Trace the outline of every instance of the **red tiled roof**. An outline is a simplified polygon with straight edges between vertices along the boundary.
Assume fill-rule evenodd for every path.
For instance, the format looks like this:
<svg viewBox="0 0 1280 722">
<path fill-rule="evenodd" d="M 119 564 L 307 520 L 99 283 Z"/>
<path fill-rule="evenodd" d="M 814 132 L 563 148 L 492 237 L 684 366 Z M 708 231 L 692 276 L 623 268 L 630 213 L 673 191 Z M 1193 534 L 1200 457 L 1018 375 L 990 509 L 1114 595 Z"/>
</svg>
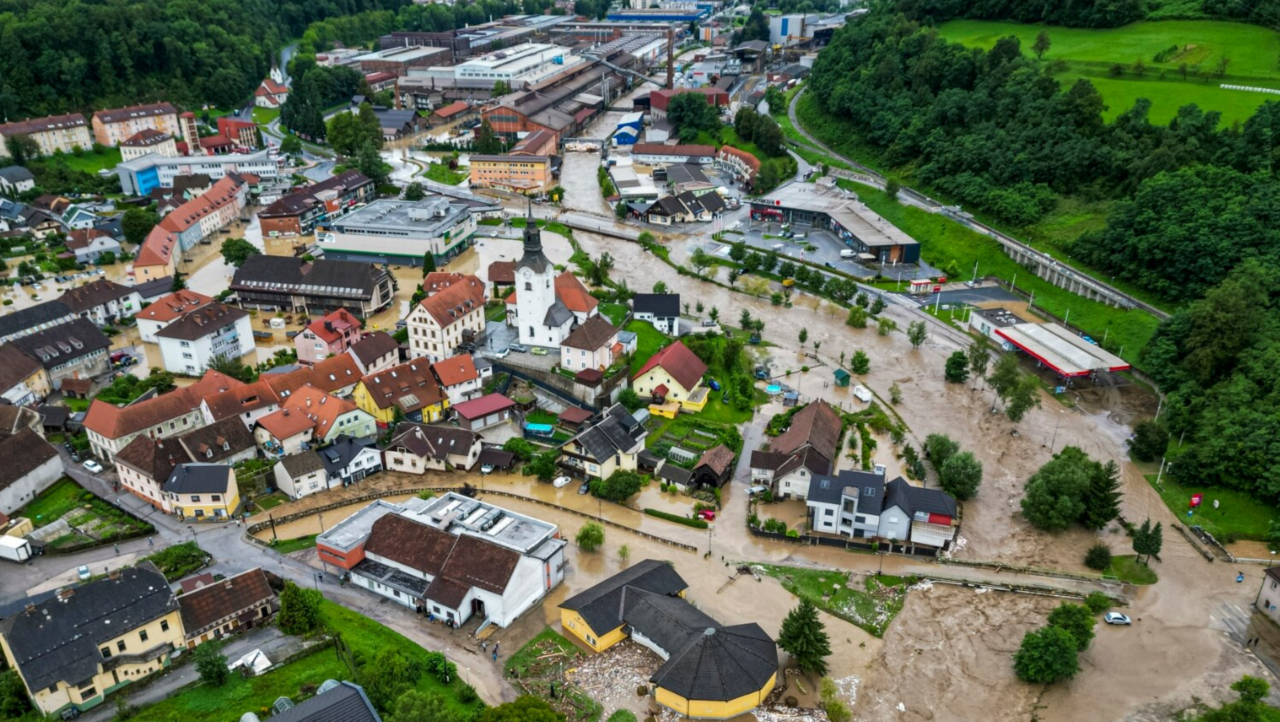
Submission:
<svg viewBox="0 0 1280 722">
<path fill-rule="evenodd" d="M 241 386 L 204 397 L 204 402 L 215 422 L 226 418 L 233 417 L 279 403 L 279 396 L 270 386 L 264 378 L 251 384 Z"/>
<path fill-rule="evenodd" d="M 496 261 L 490 264 L 487 274 L 489 283 L 496 285 L 513 285 L 515 281 L 514 273 L 516 261 Z"/>
<path fill-rule="evenodd" d="M 467 401 L 452 407 L 457 414 L 468 419 L 474 419 L 489 415 L 515 406 L 515 402 L 501 394 L 492 393 L 473 400 Z"/>
<path fill-rule="evenodd" d="M 171 321 L 188 312 L 213 302 L 211 297 L 190 290 L 184 289 L 163 297 L 154 302 L 137 314 L 136 318 L 146 320 L 165 322 Z"/>
<path fill-rule="evenodd" d="M 565 271 L 555 278 L 555 289 L 557 298 L 571 311 L 578 313 L 590 313 L 598 307 L 599 301 L 590 294 L 580 280 L 569 271 Z"/>
<path fill-rule="evenodd" d="M 272 389 L 283 397 L 308 384 L 328 394 L 356 384 L 363 375 L 355 361 L 349 354 L 340 354 L 325 359 L 309 367 L 300 368 L 286 374 L 270 374 L 264 377 Z"/>
<path fill-rule="evenodd" d="M 465 111 L 469 108 L 468 104 L 464 101 L 456 101 L 448 105 L 442 107 L 435 110 L 434 114 L 443 118 L 447 118 L 458 114 Z"/>
<path fill-rule="evenodd" d="M 422 288 L 427 295 L 431 295 L 465 279 L 474 277 L 455 272 L 448 272 L 434 271 L 427 274 L 424 278 L 422 284 Z"/>
<path fill-rule="evenodd" d="M 466 276 L 464 281 L 454 283 L 442 290 L 424 299 L 420 303 L 441 328 L 445 328 L 472 312 L 483 308 L 485 300 L 482 281 L 473 276 Z"/>
<path fill-rule="evenodd" d="M 755 175 L 760 169 L 760 160 L 748 152 L 726 145 L 721 147 L 720 154 L 721 158 L 727 156 L 731 156 L 742 160 L 751 170 L 751 175 Z"/>
<path fill-rule="evenodd" d="M 667 110 L 670 99 L 682 93 L 693 92 L 699 93 L 705 96 L 709 104 L 720 105 L 729 105 L 729 98 L 727 92 L 723 90 L 714 88 L 679 88 L 675 89 L 661 89 L 650 91 L 650 107 L 659 110 Z"/>
<path fill-rule="evenodd" d="M 199 407 L 203 398 L 226 389 L 243 386 L 242 382 L 218 372 L 210 370 L 195 384 L 140 402 L 136 402 L 121 408 L 96 399 L 90 405 L 84 421 L 84 427 L 109 439 L 117 439 L 146 429 L 183 415 Z"/>
<path fill-rule="evenodd" d="M 442 360 L 432 365 L 432 369 L 442 385 L 446 387 L 453 386 L 477 379 L 478 374 L 472 357 L 469 353 Z"/>
<path fill-rule="evenodd" d="M 707 371 L 707 366 L 691 351 L 679 340 L 654 354 L 632 378 L 639 378 L 657 366 L 664 370 L 687 391 L 694 389 L 702 377 Z"/>
<path fill-rule="evenodd" d="M 295 435 L 311 427 L 316 438 L 325 438 L 333 428 L 333 424 L 340 415 L 356 410 L 356 406 L 350 401 L 327 394 L 312 386 L 304 386 L 295 391 L 282 401 L 280 410 L 261 418 L 258 423 L 269 431 L 276 439 L 283 440 Z"/>
<path fill-rule="evenodd" d="M 264 79 L 260 85 L 255 91 L 254 95 L 257 96 L 287 94 L 289 91 L 288 87 L 280 84 L 269 77 Z"/>
<path fill-rule="evenodd" d="M 632 147 L 632 155 L 659 155 L 705 157 L 716 157 L 716 150 L 713 146 L 701 145 L 671 145 L 644 143 L 639 143 Z"/>
<path fill-rule="evenodd" d="M 362 326 L 362 322 L 343 307 L 323 317 L 312 322 L 308 325 L 307 330 L 327 343 L 331 343 L 342 337 L 342 332 L 352 328 L 359 330 Z"/>
<path fill-rule="evenodd" d="M 217 181 L 206 193 L 181 205 L 168 214 L 148 235 L 141 246 L 134 266 L 171 265 L 172 255 L 179 234 L 194 225 L 198 224 L 201 219 L 228 203 L 234 203 L 236 194 L 244 182 L 232 173 Z"/>
<path fill-rule="evenodd" d="M 199 145 L 203 148 L 216 148 L 231 145 L 231 140 L 224 135 L 219 134 L 213 136 L 203 137 L 198 140 Z"/>
</svg>

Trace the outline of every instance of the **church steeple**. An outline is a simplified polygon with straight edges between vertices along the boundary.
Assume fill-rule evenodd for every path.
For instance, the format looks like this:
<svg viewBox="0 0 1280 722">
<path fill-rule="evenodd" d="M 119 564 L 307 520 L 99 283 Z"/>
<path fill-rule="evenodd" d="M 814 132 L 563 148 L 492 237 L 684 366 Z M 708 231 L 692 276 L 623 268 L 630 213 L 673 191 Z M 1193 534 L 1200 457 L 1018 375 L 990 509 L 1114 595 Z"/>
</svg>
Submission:
<svg viewBox="0 0 1280 722">
<path fill-rule="evenodd" d="M 538 273 L 543 273 L 550 265 L 549 261 L 543 253 L 540 232 L 532 213 L 532 203 L 529 201 L 526 219 L 526 224 L 524 229 L 523 254 L 516 268 L 531 268 Z"/>
</svg>

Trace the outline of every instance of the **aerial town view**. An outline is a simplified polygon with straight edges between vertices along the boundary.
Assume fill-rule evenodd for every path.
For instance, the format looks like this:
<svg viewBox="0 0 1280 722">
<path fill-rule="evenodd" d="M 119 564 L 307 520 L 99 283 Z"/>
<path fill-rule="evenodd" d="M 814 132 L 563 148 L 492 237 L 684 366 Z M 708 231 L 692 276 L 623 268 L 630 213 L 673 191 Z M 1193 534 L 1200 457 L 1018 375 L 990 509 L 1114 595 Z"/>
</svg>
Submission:
<svg viewBox="0 0 1280 722">
<path fill-rule="evenodd" d="M 2 0 L 0 49 L 0 721 L 187 722 L 1280 722 L 1280 102 L 1280 0 L 310 0 Z"/>
</svg>

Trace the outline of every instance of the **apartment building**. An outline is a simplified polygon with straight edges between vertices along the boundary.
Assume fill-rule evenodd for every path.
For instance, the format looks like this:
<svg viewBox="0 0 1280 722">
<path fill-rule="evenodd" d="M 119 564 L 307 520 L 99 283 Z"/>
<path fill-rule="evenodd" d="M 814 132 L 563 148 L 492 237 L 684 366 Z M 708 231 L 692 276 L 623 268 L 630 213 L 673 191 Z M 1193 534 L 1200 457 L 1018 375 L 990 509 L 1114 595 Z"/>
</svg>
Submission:
<svg viewBox="0 0 1280 722">
<path fill-rule="evenodd" d="M 159 103 L 138 105 L 95 112 L 92 121 L 94 140 L 101 145 L 111 147 L 117 146 L 141 131 L 154 131 L 176 137 L 180 135 L 182 131 L 179 125 L 179 111 L 171 103 Z"/>
</svg>

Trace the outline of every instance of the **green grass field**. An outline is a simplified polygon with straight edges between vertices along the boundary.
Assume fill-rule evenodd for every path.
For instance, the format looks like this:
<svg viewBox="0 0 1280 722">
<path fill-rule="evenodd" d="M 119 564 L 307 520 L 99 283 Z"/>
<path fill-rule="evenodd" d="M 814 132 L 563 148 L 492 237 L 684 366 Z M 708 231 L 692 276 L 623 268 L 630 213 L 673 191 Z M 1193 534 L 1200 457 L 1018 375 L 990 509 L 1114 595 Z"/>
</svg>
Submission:
<svg viewBox="0 0 1280 722">
<path fill-rule="evenodd" d="M 440 183 L 451 185 L 458 185 L 468 178 L 468 173 L 451 170 L 446 163 L 429 163 L 423 175 L 428 179 Z"/>
<path fill-rule="evenodd" d="M 254 121 L 261 125 L 266 125 L 280 116 L 280 110 L 276 108 L 264 108 L 255 106 L 252 110 L 252 116 Z"/>
<path fill-rule="evenodd" d="M 1155 483 L 1157 474 L 1147 474 L 1146 479 L 1155 488 L 1171 511 L 1186 525 L 1199 525 L 1221 542 L 1226 543 L 1236 540 L 1265 540 L 1271 519 L 1280 519 L 1280 509 L 1255 499 L 1243 492 L 1225 488 L 1200 485 L 1180 486 L 1166 473 L 1161 477 L 1159 486 Z M 1188 518 L 1187 513 L 1192 495 L 1202 493 L 1204 501 Z M 1219 503 L 1218 509 L 1213 509 L 1213 503 L 1216 499 Z"/>
<path fill-rule="evenodd" d="M 1220 111 L 1225 123 L 1248 118 L 1264 101 L 1277 99 L 1272 94 L 1219 88 L 1220 83 L 1280 89 L 1280 35 L 1263 27 L 1230 22 L 1173 20 L 1140 22 L 1114 29 L 1084 29 L 994 21 L 958 20 L 943 24 L 939 30 L 944 38 L 976 47 L 990 48 L 1001 38 L 1013 35 L 1019 38 L 1024 53 L 1030 55 L 1035 38 L 1042 31 L 1047 31 L 1052 44 L 1043 61 L 1064 60 L 1069 70 L 1058 77 L 1066 84 L 1083 77 L 1092 81 L 1106 100 L 1108 121 L 1131 107 L 1136 99 L 1145 97 L 1152 102 L 1150 120 L 1163 124 L 1172 118 L 1179 107 L 1192 102 L 1207 110 Z M 1181 49 L 1157 64 L 1156 55 L 1176 44 Z M 1117 63 L 1126 69 L 1121 77 L 1111 77 L 1110 68 Z M 1132 67 L 1139 59 L 1148 69 L 1139 77 Z M 1229 62 L 1224 74 L 1219 74 L 1219 62 L 1225 57 Z M 1184 79 L 1178 68 L 1186 63 L 1190 75 Z M 1200 78 L 1191 77 L 1197 67 L 1207 75 Z"/>
<path fill-rule="evenodd" d="M 843 572 L 761 564 L 757 565 L 769 576 L 776 578 L 790 592 L 811 602 L 816 606 L 861 628 L 878 638 L 882 636 L 904 603 L 907 583 L 903 578 L 885 575 L 852 580 L 847 572 Z"/>
<path fill-rule="evenodd" d="M 1146 585 L 1155 584 L 1158 580 L 1158 576 L 1155 571 L 1150 568 L 1148 564 L 1137 562 L 1136 555 L 1121 555 L 1113 557 L 1111 566 L 1106 572 L 1125 582 L 1137 585 Z"/>
<path fill-rule="evenodd" d="M 102 170 L 108 170 L 113 168 L 121 162 L 122 158 L 121 151 L 117 148 L 103 148 L 101 153 L 97 153 L 91 150 L 86 150 L 79 154 L 60 154 L 41 158 L 39 162 L 49 164 L 59 164 L 71 169 L 95 174 Z"/>
<path fill-rule="evenodd" d="M 631 372 L 636 374 L 647 360 L 670 341 L 667 337 L 647 322 L 634 320 L 627 324 L 626 329 L 637 334 L 637 344 L 631 360 Z"/>
</svg>

